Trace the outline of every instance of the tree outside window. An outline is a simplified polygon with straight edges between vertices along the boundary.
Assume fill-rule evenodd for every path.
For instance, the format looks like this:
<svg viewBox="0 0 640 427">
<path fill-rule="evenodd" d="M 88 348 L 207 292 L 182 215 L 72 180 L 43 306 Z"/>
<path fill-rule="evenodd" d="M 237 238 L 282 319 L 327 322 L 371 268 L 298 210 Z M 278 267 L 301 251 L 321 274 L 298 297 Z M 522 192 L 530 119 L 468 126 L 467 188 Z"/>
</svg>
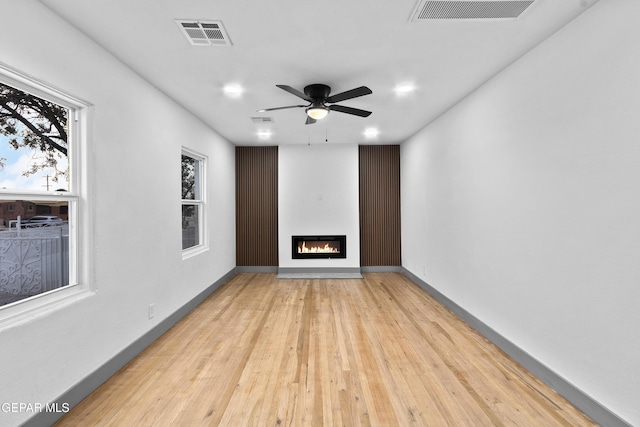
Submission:
<svg viewBox="0 0 640 427">
<path fill-rule="evenodd" d="M 0 82 L 0 170 L 4 173 L 0 183 L 0 188 L 14 190 L 34 190 L 57 191 L 68 189 L 69 170 L 68 165 L 68 127 L 69 109 L 55 103 Z"/>
</svg>

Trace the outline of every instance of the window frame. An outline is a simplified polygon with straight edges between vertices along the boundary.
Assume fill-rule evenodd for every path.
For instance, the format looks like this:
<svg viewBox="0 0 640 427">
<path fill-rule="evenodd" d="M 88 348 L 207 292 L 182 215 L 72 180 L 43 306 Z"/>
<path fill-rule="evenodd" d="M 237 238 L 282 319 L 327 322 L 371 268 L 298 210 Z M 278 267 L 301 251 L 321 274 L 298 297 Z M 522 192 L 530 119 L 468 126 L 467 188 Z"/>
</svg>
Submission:
<svg viewBox="0 0 640 427">
<path fill-rule="evenodd" d="M 91 210 L 89 204 L 88 189 L 90 180 L 87 171 L 91 170 L 91 160 L 87 149 L 91 111 L 93 106 L 89 103 L 55 88 L 0 62 L 0 82 L 62 106 L 69 110 L 67 147 L 68 151 L 69 185 L 66 192 L 13 189 L 0 189 L 0 200 L 26 200 L 30 201 L 67 202 L 69 223 L 69 284 L 65 286 L 26 298 L 0 307 L 0 330 L 26 319 L 43 314 L 89 295 L 93 292 L 89 278 L 91 256 L 84 249 L 91 247 L 92 226 L 88 220 Z"/>
<path fill-rule="evenodd" d="M 209 250 L 209 242 L 207 230 L 208 226 L 206 218 L 207 206 L 207 173 L 208 161 L 207 156 L 189 148 L 182 146 L 180 160 L 182 163 L 182 156 L 190 157 L 199 163 L 198 171 L 196 175 L 197 183 L 199 190 L 199 198 L 193 199 L 181 199 L 181 208 L 180 206 L 181 218 L 180 223 L 182 223 L 182 208 L 187 205 L 192 205 L 197 207 L 198 213 L 198 244 L 182 249 L 182 258 L 186 259 Z M 182 240 L 182 232 L 181 234 L 181 242 Z"/>
</svg>

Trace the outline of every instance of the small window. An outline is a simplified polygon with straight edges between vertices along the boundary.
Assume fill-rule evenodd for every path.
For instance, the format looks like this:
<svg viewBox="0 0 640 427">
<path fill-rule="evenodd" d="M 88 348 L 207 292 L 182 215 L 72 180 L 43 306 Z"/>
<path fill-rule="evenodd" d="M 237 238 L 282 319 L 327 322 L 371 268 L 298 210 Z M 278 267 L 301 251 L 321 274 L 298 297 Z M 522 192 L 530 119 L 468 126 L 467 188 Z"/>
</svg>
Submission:
<svg viewBox="0 0 640 427">
<path fill-rule="evenodd" d="M 192 253 L 194 249 L 206 249 L 204 222 L 205 197 L 204 184 L 205 157 L 183 148 L 181 159 L 181 187 L 182 193 L 181 197 L 182 209 L 182 249 L 188 253 Z"/>
</svg>

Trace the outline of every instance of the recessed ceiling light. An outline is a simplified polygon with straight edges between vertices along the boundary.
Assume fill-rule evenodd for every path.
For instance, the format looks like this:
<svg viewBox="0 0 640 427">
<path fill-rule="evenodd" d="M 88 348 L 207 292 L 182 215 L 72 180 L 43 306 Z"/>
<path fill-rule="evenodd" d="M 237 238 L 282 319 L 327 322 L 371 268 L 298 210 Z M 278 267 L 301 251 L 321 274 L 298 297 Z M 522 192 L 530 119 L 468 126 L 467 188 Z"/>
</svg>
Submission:
<svg viewBox="0 0 640 427">
<path fill-rule="evenodd" d="M 271 138 L 272 134 L 273 133 L 269 130 L 259 130 L 256 134 L 260 140 L 267 140 Z"/>
<path fill-rule="evenodd" d="M 412 83 L 401 83 L 403 84 L 399 84 L 394 88 L 394 92 L 399 96 L 402 96 L 413 92 L 416 90 L 416 86 Z"/>
<path fill-rule="evenodd" d="M 232 98 L 236 98 L 241 97 L 244 91 L 244 89 L 241 85 L 233 83 L 232 84 L 228 84 L 223 87 L 223 91 L 225 95 Z"/>
<path fill-rule="evenodd" d="M 374 138 L 378 136 L 379 134 L 380 133 L 378 129 L 374 128 L 367 128 L 363 133 L 366 138 Z"/>
</svg>

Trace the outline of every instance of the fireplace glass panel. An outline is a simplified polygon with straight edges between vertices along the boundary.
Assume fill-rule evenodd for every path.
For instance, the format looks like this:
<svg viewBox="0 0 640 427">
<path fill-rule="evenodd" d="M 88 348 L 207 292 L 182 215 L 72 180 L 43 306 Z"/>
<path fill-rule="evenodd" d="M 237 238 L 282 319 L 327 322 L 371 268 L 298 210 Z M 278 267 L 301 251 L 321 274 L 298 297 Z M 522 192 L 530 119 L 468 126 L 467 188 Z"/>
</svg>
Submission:
<svg viewBox="0 0 640 427">
<path fill-rule="evenodd" d="M 339 236 L 292 236 L 292 255 L 293 259 L 305 259 L 322 258 L 326 259 L 337 258 L 346 258 L 346 236 L 343 235 Z"/>
</svg>

